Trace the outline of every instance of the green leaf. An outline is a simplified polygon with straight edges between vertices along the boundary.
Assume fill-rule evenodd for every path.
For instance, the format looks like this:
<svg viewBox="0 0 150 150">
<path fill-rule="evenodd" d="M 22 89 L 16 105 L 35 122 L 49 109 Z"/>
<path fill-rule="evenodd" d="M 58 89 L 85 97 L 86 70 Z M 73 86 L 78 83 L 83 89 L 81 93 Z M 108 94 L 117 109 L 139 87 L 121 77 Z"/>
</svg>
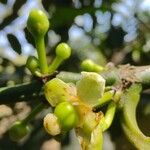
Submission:
<svg viewBox="0 0 150 150">
<path fill-rule="evenodd" d="M 13 50 L 20 55 L 22 52 L 21 46 L 17 38 L 12 34 L 7 34 L 8 39 L 10 43 Z"/>
<path fill-rule="evenodd" d="M 24 29 L 25 37 L 29 43 L 33 45 L 35 48 L 35 42 L 33 37 L 29 31 L 28 31 L 27 27 Z"/>
<path fill-rule="evenodd" d="M 7 2 L 7 0 L 1 0 L 0 3 L 6 4 Z"/>
</svg>

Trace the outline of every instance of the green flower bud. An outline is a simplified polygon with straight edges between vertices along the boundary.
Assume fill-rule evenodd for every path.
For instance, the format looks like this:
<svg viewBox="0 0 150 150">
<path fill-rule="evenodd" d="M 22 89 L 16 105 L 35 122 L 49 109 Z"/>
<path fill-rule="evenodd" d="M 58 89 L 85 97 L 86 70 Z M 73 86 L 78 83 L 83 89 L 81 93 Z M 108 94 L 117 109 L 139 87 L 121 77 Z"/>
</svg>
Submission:
<svg viewBox="0 0 150 150">
<path fill-rule="evenodd" d="M 29 56 L 26 63 L 26 67 L 33 73 L 35 70 L 36 72 L 36 70 L 39 66 L 39 64 L 38 59 L 34 56 Z"/>
<path fill-rule="evenodd" d="M 34 37 L 43 37 L 46 33 L 49 27 L 49 21 L 46 15 L 40 10 L 34 9 L 36 10 L 32 10 L 29 15 L 27 22 L 27 26 L 29 31 L 31 32 Z"/>
<path fill-rule="evenodd" d="M 28 125 L 21 123 L 23 122 L 18 121 L 16 122 L 15 122 L 9 130 L 9 135 L 12 140 L 17 142 L 18 141 L 20 140 L 28 134 L 30 130 L 29 127 L 30 126 L 26 126 Z"/>
<path fill-rule="evenodd" d="M 89 59 L 87 59 L 83 61 L 81 65 L 81 68 L 86 71 L 91 72 L 100 72 L 104 70 L 105 69 L 101 66 L 95 63 L 91 60 Z"/>
<path fill-rule="evenodd" d="M 64 82 L 61 80 L 57 78 L 55 78 L 51 80 L 45 84 L 44 89 L 44 93 L 47 100 L 52 106 L 56 106 L 59 103 L 64 101 L 69 100 L 70 95 L 69 94 L 69 85 Z"/>
<path fill-rule="evenodd" d="M 60 43 L 56 48 L 56 55 L 64 60 L 65 59 L 69 58 L 71 54 L 71 48 L 67 45 L 69 44 L 64 43 Z"/>
<path fill-rule="evenodd" d="M 59 104 L 58 104 L 55 109 L 54 112 L 54 113 L 57 117 L 61 127 L 62 131 L 68 131 L 75 127 L 77 124 L 78 120 L 77 113 L 74 107 L 68 102 L 63 102 Z"/>
<path fill-rule="evenodd" d="M 44 121 L 43 124 L 45 129 L 49 134 L 53 136 L 57 135 L 61 133 L 60 125 L 59 124 L 58 119 L 54 114 L 50 113 L 48 114 L 44 117 Z"/>
<path fill-rule="evenodd" d="M 54 60 L 50 66 L 49 67 L 49 73 L 51 73 L 55 71 L 65 59 L 69 58 L 71 54 L 71 48 L 65 43 L 60 43 L 56 48 L 56 56 Z"/>
<path fill-rule="evenodd" d="M 82 76 L 81 81 L 80 79 L 77 83 L 77 94 L 80 99 L 81 100 L 90 105 L 93 106 L 97 104 L 98 104 L 98 99 L 102 97 L 104 92 L 105 86 L 105 82 L 104 78 L 102 78 L 99 74 L 90 72 L 81 72 Z"/>
</svg>

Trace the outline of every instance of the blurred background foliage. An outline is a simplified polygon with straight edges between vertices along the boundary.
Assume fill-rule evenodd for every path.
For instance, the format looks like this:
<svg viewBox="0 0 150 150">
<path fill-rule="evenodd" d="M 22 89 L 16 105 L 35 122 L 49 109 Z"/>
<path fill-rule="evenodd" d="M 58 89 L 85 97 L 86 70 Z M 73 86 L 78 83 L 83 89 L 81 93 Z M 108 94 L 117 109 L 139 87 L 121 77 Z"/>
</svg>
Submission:
<svg viewBox="0 0 150 150">
<path fill-rule="evenodd" d="M 0 87 L 9 86 L 23 82 L 27 82 L 31 80 L 31 75 L 25 67 L 26 58 L 30 55 L 37 55 L 35 49 L 34 39 L 28 31 L 26 27 L 26 20 L 31 9 L 38 8 L 44 11 L 49 18 L 51 26 L 45 38 L 46 44 L 46 48 L 49 64 L 55 55 L 54 51 L 56 46 L 59 42 L 68 42 L 72 49 L 72 55 L 70 59 L 63 63 L 59 70 L 66 70 L 76 72 L 80 72 L 80 64 L 82 60 L 89 58 L 99 64 L 104 65 L 111 61 L 116 65 L 129 63 L 133 65 L 146 65 L 150 64 L 150 5 L 149 0 L 68 0 L 0 0 Z M 10 141 L 6 132 L 13 121 L 19 118 L 22 118 L 34 107 L 36 103 L 29 103 L 21 102 L 23 103 L 12 104 L 8 106 L 4 105 L 0 105 L 0 150 L 10 149 L 36 149 L 49 150 L 50 146 L 47 149 L 47 145 L 53 145 L 60 149 L 60 145 L 54 141 L 49 141 L 49 136 L 43 131 L 41 118 L 49 111 L 47 110 L 40 114 L 33 123 L 34 127 L 30 136 L 18 144 L 16 144 Z M 125 139 L 118 124 L 118 119 L 110 129 L 111 135 L 107 133 L 105 135 L 106 140 L 105 149 L 113 150 L 114 149 L 134 149 Z M 144 95 L 138 113 L 138 118 L 144 118 L 147 120 L 150 114 L 149 108 L 150 104 L 147 100 L 149 95 Z M 143 119 L 139 119 L 140 123 L 140 126 L 144 132 L 150 135 L 148 127 L 150 125 L 150 121 L 144 121 Z M 66 142 L 65 138 L 63 149 L 71 149 L 67 145 L 71 145 L 73 150 L 79 148 L 72 146 L 75 142 Z M 67 138 L 72 137 L 73 134 L 69 134 Z M 77 142 L 73 137 L 73 141 Z M 46 146 L 42 143 L 47 143 Z M 116 124 L 118 129 L 116 130 Z"/>
</svg>

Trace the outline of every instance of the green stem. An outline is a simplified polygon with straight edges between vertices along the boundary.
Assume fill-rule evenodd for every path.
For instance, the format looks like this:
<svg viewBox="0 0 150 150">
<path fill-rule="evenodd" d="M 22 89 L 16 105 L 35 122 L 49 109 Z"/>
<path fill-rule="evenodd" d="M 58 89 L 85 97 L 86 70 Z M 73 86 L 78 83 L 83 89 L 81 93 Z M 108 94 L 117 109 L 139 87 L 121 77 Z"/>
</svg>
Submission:
<svg viewBox="0 0 150 150">
<path fill-rule="evenodd" d="M 105 121 L 106 125 L 104 129 L 102 130 L 104 131 L 108 129 L 112 123 L 113 119 L 115 115 L 116 110 L 116 106 L 115 102 L 112 101 L 108 106 L 107 110 L 105 114 Z"/>
<path fill-rule="evenodd" d="M 112 101 L 108 106 L 108 107 L 106 111 L 105 116 L 102 117 L 100 121 L 100 125 L 102 129 L 103 132 L 107 130 L 111 125 L 115 115 L 116 110 L 116 106 L 115 102 Z"/>
<path fill-rule="evenodd" d="M 36 38 L 35 40 L 38 56 L 39 60 L 39 64 L 40 68 L 42 74 L 47 74 L 48 72 L 48 66 L 46 56 L 45 45 L 44 41 L 44 37 L 38 37 L 40 38 Z"/>
<path fill-rule="evenodd" d="M 142 90 L 142 88 L 141 84 L 133 84 L 129 89 L 125 91 L 121 98 L 124 102 L 124 107 L 123 105 L 122 113 L 120 117 L 121 117 L 121 124 L 124 132 L 129 140 L 137 149 L 144 150 L 149 150 L 150 148 L 150 137 L 144 135 L 138 126 L 138 124 L 136 118 L 136 109 L 138 104 L 140 100 L 140 94 Z"/>
<path fill-rule="evenodd" d="M 37 105 L 26 118 L 22 120 L 22 124 L 28 124 L 38 113 L 44 109 L 45 105 L 46 104 L 41 103 Z"/>
<path fill-rule="evenodd" d="M 80 80 L 82 76 L 81 77 L 81 73 L 77 73 L 69 72 L 62 71 L 57 75 L 57 79 L 58 78 L 64 81 L 65 82 L 71 82 L 75 83 L 79 80 Z M 106 81 L 106 85 L 111 86 L 109 85 L 113 85 L 112 81 L 114 82 L 117 82 L 119 77 L 118 78 L 118 73 L 115 77 L 115 73 L 113 74 L 113 78 L 114 79 L 111 80 L 109 76 L 109 75 L 111 71 L 107 72 L 109 71 L 105 72 L 105 71 L 101 74 L 99 75 L 103 75 L 102 76 Z"/>
<path fill-rule="evenodd" d="M 35 81 L 32 81 L 32 83 L 27 83 L 13 86 L 13 87 L 0 88 L 0 104 L 4 104 L 13 103 L 21 101 L 27 101 L 41 99 L 38 94 L 40 91 L 43 85 L 44 84 L 40 81 L 39 80 Z M 134 76 L 136 75 L 137 80 L 136 82 L 142 83 L 143 89 L 149 89 L 150 87 L 150 81 L 149 70 L 150 66 L 143 66 L 141 67 L 135 67 L 135 73 L 131 72 L 131 74 L 128 70 L 128 75 Z M 71 82 L 74 83 L 75 83 L 81 79 L 81 75 L 80 73 L 66 72 L 61 71 L 56 77 L 62 80 L 67 83 Z M 111 70 L 110 70 L 105 72 L 105 71 L 101 74 L 104 78 L 106 81 L 106 86 L 108 85 L 112 85 L 109 83 L 112 83 L 108 75 L 110 74 Z M 117 81 L 123 77 L 125 73 L 119 72 L 116 71 L 116 82 Z M 113 74 L 114 78 L 115 76 L 115 71 Z M 121 80 L 120 82 L 118 84 L 121 84 Z M 117 82 L 114 84 L 117 85 L 117 83 Z M 125 77 L 128 78 L 128 77 L 129 76 Z M 138 75 L 139 73 L 139 77 Z M 146 77 L 146 81 L 145 79 Z M 35 94 L 33 94 L 34 92 Z M 34 95 L 36 94 L 36 96 Z M 145 74 L 147 75 L 144 75 Z"/>
<path fill-rule="evenodd" d="M 59 57 L 57 55 L 54 60 L 50 66 L 49 67 L 49 71 L 47 72 L 51 73 L 55 71 L 59 66 L 63 60 Z"/>
<path fill-rule="evenodd" d="M 112 100 L 115 92 L 114 90 L 110 90 L 110 91 L 104 93 L 104 95 L 102 96 L 103 97 L 98 100 L 100 102 L 95 106 L 93 107 L 93 111 L 98 111 L 102 106 L 106 104 Z"/>
<path fill-rule="evenodd" d="M 17 85 L 10 87 L 4 87 L 0 88 L 0 104 L 4 104 L 13 103 L 21 101 L 23 101 L 36 100 L 42 97 L 39 96 L 39 94 L 43 85 L 43 83 L 41 81 L 35 80 L 30 83 L 26 83 L 18 85 Z"/>
</svg>

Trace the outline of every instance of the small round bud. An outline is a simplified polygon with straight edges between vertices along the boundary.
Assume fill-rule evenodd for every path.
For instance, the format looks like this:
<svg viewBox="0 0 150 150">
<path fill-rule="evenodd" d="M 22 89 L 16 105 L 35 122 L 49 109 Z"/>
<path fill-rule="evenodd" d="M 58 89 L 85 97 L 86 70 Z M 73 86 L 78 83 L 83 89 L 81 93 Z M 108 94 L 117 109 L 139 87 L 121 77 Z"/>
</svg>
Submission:
<svg viewBox="0 0 150 150">
<path fill-rule="evenodd" d="M 19 141 L 20 140 L 28 134 L 30 130 L 29 128 L 30 127 L 24 124 L 21 123 L 23 122 L 18 121 L 16 122 L 15 122 L 9 130 L 9 134 L 10 138 L 14 141 Z"/>
<path fill-rule="evenodd" d="M 81 65 L 81 67 L 84 71 L 93 72 L 100 72 L 105 69 L 101 66 L 95 63 L 91 60 L 89 59 L 87 59 L 83 61 Z"/>
<path fill-rule="evenodd" d="M 67 45 L 69 44 L 64 43 L 60 43 L 56 48 L 56 55 L 61 58 L 64 59 L 66 59 L 70 57 L 71 53 L 71 48 Z"/>
<path fill-rule="evenodd" d="M 29 15 L 27 22 L 27 26 L 29 31 L 31 32 L 34 37 L 43 37 L 46 33 L 49 27 L 49 21 L 46 15 L 40 10 L 34 9 L 36 10 L 32 10 Z"/>
<path fill-rule="evenodd" d="M 84 69 L 86 71 L 91 71 L 93 68 L 93 62 L 89 59 L 87 59 L 83 61 L 81 65 L 82 69 Z"/>
<path fill-rule="evenodd" d="M 68 102 L 63 102 L 59 104 L 58 104 L 55 109 L 54 112 L 54 113 L 57 117 L 61 127 L 62 131 L 68 131 L 70 130 L 77 125 L 78 120 L 77 113 L 73 106 Z"/>
<path fill-rule="evenodd" d="M 37 58 L 33 56 L 29 56 L 26 63 L 26 66 L 32 73 L 39 67 L 39 63 Z"/>
<path fill-rule="evenodd" d="M 44 120 L 43 124 L 45 129 L 50 135 L 54 136 L 60 134 L 61 130 L 59 124 L 58 119 L 54 114 L 51 113 L 47 114 L 44 118 Z"/>
</svg>

